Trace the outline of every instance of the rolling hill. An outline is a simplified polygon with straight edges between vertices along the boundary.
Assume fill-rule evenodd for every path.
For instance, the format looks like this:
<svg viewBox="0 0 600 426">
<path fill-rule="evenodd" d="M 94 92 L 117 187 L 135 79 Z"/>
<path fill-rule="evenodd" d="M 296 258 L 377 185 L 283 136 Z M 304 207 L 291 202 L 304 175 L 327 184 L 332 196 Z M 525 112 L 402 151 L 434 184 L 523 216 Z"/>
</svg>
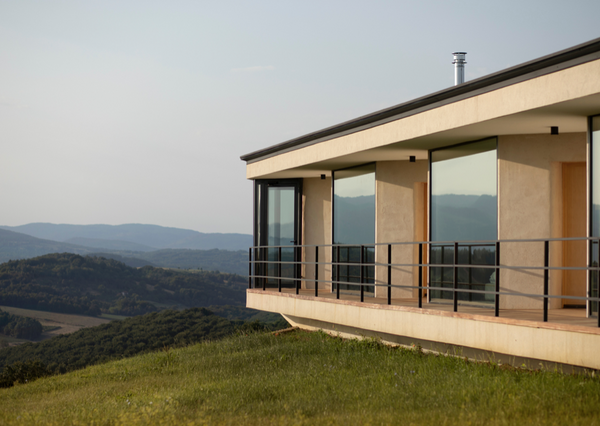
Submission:
<svg viewBox="0 0 600 426">
<path fill-rule="evenodd" d="M 84 242 L 80 238 L 92 240 L 93 247 L 113 249 L 115 244 L 122 244 L 126 242 L 144 246 L 145 250 L 134 249 L 138 251 L 145 251 L 168 248 L 181 249 L 196 249 L 247 250 L 252 244 L 252 236 L 248 234 L 226 233 L 203 233 L 191 230 L 153 225 L 139 224 L 109 225 L 80 225 L 36 223 L 12 227 L 6 226 L 0 226 L 3 229 L 21 233 L 39 238 L 61 242 L 73 241 Z M 107 240 L 106 244 L 96 240 Z"/>
<path fill-rule="evenodd" d="M 189 307 L 199 307 L 213 305 L 244 305 L 247 280 L 237 275 L 201 271 L 187 272 L 153 267 L 133 268 L 115 260 L 98 257 L 84 257 L 74 254 L 64 253 L 47 255 L 31 259 L 8 262 L 0 265 L 0 305 L 65 313 L 96 315 L 107 313 L 132 316 L 154 311 L 168 306 Z"/>
<path fill-rule="evenodd" d="M 0 263 L 6 262 L 12 260 L 30 258 L 51 253 L 58 253 L 67 252 L 84 255 L 90 253 L 95 250 L 90 248 L 72 244 L 43 239 L 37 238 L 24 234 L 3 229 L 0 229 Z"/>
<path fill-rule="evenodd" d="M 70 253 L 109 258 L 122 262 L 131 267 L 156 266 L 166 268 L 191 269 L 227 272 L 246 276 L 248 269 L 248 258 L 247 251 L 236 251 L 215 249 L 205 250 L 183 249 L 163 249 L 148 251 L 149 246 L 115 240 L 106 240 L 77 237 L 67 240 L 93 245 L 87 246 L 42 239 L 16 232 L 0 229 L 0 264 L 12 260 L 26 259 L 53 253 Z M 108 246 L 113 248 L 105 248 L 101 246 Z"/>
</svg>

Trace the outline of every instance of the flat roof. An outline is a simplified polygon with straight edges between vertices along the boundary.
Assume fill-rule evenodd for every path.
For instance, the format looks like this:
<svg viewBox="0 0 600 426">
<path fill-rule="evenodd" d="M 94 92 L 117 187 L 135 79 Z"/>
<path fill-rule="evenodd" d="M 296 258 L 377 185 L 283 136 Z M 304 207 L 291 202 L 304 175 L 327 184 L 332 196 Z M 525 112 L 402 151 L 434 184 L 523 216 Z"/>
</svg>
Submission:
<svg viewBox="0 0 600 426">
<path fill-rule="evenodd" d="M 473 80 L 403 103 L 384 109 L 323 129 L 241 156 L 241 160 L 251 163 L 263 160 L 274 156 L 345 135 L 374 127 L 412 115 L 507 86 L 595 60 L 600 58 L 600 37 L 564 50 L 523 63 L 477 79 Z"/>
</svg>

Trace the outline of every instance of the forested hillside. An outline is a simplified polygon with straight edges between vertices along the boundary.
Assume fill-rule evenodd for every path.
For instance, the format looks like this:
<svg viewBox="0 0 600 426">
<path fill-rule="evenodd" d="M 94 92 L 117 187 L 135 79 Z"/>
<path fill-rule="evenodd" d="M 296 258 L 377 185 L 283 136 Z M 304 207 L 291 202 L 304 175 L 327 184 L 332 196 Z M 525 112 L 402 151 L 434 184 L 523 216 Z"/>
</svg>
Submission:
<svg viewBox="0 0 600 426">
<path fill-rule="evenodd" d="M 246 279 L 237 275 L 202 271 L 177 271 L 152 267 L 132 268 L 114 260 L 97 257 L 84 257 L 73 254 L 64 253 L 47 255 L 31 259 L 8 262 L 0 265 L 0 305 L 67 313 L 98 315 L 103 312 L 131 316 L 155 311 L 159 307 L 175 306 L 186 307 L 196 307 L 214 305 L 244 305 Z"/>
<path fill-rule="evenodd" d="M 37 320 L 16 315 L 0 310 L 0 333 L 12 337 L 28 339 L 37 339 L 41 334 L 43 330 L 42 324 Z M 6 345 L 5 341 L 1 341 Z"/>
<path fill-rule="evenodd" d="M 150 262 L 158 266 L 173 268 L 190 269 L 199 269 L 232 273 L 248 276 L 248 251 L 234 251 L 214 249 L 210 250 L 170 249 L 163 249 L 161 250 L 137 254 L 137 257 Z"/>
<path fill-rule="evenodd" d="M 240 320 L 248 322 L 258 322 L 275 329 L 286 328 L 290 326 L 280 313 L 269 312 L 257 310 L 240 306 L 221 305 L 219 306 L 209 306 L 208 309 L 217 315 L 232 321 L 236 320 Z"/>
<path fill-rule="evenodd" d="M 71 334 L 58 336 L 40 343 L 28 343 L 6 348 L 0 350 L 0 373 L 7 366 L 20 362 L 40 361 L 43 365 L 41 371 L 50 374 L 61 373 L 82 368 L 86 366 L 156 350 L 183 346 L 208 339 L 217 340 L 232 333 L 244 323 L 233 322 L 215 315 L 204 308 L 195 308 L 182 311 L 171 310 L 139 316 L 121 321 L 114 321 L 107 324 L 83 329 Z"/>
</svg>

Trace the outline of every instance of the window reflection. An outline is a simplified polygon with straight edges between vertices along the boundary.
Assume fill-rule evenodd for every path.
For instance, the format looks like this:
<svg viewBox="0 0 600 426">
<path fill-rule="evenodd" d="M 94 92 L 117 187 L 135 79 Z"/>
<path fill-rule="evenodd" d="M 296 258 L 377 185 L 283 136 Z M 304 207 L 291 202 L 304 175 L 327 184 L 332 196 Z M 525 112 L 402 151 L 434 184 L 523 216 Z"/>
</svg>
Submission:
<svg viewBox="0 0 600 426">
<path fill-rule="evenodd" d="M 375 163 L 334 172 L 334 233 L 333 238 L 335 244 L 373 244 L 375 240 Z"/>
<path fill-rule="evenodd" d="M 375 232 L 375 163 L 337 171 L 333 172 L 333 238 L 334 244 L 343 244 L 339 246 L 334 246 L 333 258 L 338 264 L 334 266 L 334 281 L 338 282 L 333 286 L 339 285 L 341 290 L 360 290 L 360 286 L 348 283 L 361 283 L 361 272 L 363 283 L 374 284 L 374 252 Z M 364 291 L 374 293 L 374 286 L 366 286 Z M 361 270 L 360 264 L 362 259 L 363 265 Z"/>
<path fill-rule="evenodd" d="M 268 259 L 271 263 L 268 266 L 268 276 L 289 278 L 281 281 L 282 287 L 294 287 L 293 281 L 295 269 L 294 263 L 295 251 L 294 247 L 287 247 L 295 244 L 294 237 L 294 205 L 295 187 L 268 187 L 268 225 L 267 229 L 268 241 L 268 246 L 276 246 L 268 249 Z M 267 281 L 269 285 L 275 285 L 279 282 L 275 279 Z"/>
<path fill-rule="evenodd" d="M 496 138 L 478 142 L 461 145 L 431 152 L 431 241 L 458 242 L 458 264 L 495 265 L 495 244 L 475 243 L 475 241 L 497 240 L 497 173 Z M 491 291 L 495 290 L 495 278 L 494 269 L 482 268 L 458 268 L 458 289 L 484 290 Z M 453 267 L 432 267 L 430 271 L 431 287 L 453 288 L 454 272 Z M 455 261 L 454 244 L 431 244 L 431 263 L 452 265 Z M 461 292 L 457 295 L 459 300 L 489 302 L 494 300 L 493 295 Z M 452 291 L 431 290 L 431 299 L 453 299 Z"/>
<path fill-rule="evenodd" d="M 497 195 L 496 162 L 496 138 L 480 142 L 472 143 L 431 152 L 431 241 L 466 241 L 497 240 Z"/>
<path fill-rule="evenodd" d="M 590 123 L 591 163 L 591 184 L 592 190 L 591 199 L 591 237 L 600 237 L 600 116 L 591 117 Z M 590 296 L 597 297 L 599 293 L 599 283 L 600 279 L 598 271 L 590 271 Z M 598 240 L 591 242 L 591 266 L 597 267 L 600 263 L 600 252 Z M 598 303 L 590 303 L 590 308 L 592 313 L 598 313 Z"/>
<path fill-rule="evenodd" d="M 592 214 L 591 212 L 592 220 L 592 237 L 600 237 L 600 155 L 600 116 L 596 116 L 591 118 L 591 127 L 590 131 L 591 135 L 592 153 Z"/>
<path fill-rule="evenodd" d="M 294 239 L 294 199 L 295 189 L 292 187 L 268 187 L 268 246 L 293 245 Z"/>
</svg>

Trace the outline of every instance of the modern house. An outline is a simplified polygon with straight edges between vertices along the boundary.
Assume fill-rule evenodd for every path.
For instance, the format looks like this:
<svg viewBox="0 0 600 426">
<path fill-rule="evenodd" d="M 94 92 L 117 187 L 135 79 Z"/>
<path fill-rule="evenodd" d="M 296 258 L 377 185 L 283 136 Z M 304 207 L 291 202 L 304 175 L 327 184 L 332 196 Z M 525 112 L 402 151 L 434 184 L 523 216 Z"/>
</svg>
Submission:
<svg viewBox="0 0 600 426">
<path fill-rule="evenodd" d="M 539 362 L 600 369 L 599 264 L 600 218 L 600 38 L 568 49 L 273 146 L 242 156 L 247 165 L 247 177 L 254 181 L 254 246 L 250 250 L 250 272 L 247 307 L 281 313 L 292 325 L 350 336 L 377 336 L 392 343 L 415 344 L 437 351 L 457 350 L 466 356 L 493 356 L 505 363 Z"/>
</svg>

